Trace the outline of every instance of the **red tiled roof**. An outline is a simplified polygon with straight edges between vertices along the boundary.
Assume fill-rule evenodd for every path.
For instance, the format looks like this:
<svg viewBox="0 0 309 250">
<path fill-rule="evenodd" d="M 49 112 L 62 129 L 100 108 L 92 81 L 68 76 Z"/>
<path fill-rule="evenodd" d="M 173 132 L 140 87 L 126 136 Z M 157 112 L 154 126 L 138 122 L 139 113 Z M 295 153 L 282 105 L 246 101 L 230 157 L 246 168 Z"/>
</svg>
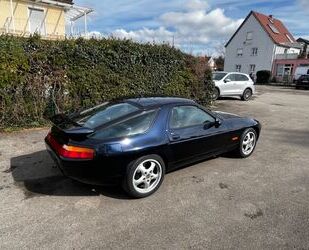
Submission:
<svg viewBox="0 0 309 250">
<path fill-rule="evenodd" d="M 296 42 L 295 38 L 292 35 L 280 20 L 273 18 L 270 17 L 272 16 L 268 16 L 257 12 L 252 11 L 253 14 L 259 22 L 270 37 L 274 42 L 278 44 Z M 274 33 L 270 27 L 270 25 L 272 25 L 277 29 L 279 33 Z M 287 35 L 291 38 L 291 42 L 287 36 Z"/>
<path fill-rule="evenodd" d="M 283 44 L 288 43 L 286 44 L 291 44 L 291 42 L 287 36 L 288 35 L 291 39 L 293 43 L 297 41 L 295 39 L 292 35 L 280 20 L 274 18 L 254 11 L 251 11 L 237 30 L 226 44 L 225 47 L 227 47 L 230 42 L 238 32 L 251 15 L 255 15 L 254 16 L 261 25 L 265 31 L 274 42 L 274 43 L 279 44 Z M 277 29 L 278 33 L 273 32 L 270 26 L 271 25 L 272 25 Z"/>
</svg>

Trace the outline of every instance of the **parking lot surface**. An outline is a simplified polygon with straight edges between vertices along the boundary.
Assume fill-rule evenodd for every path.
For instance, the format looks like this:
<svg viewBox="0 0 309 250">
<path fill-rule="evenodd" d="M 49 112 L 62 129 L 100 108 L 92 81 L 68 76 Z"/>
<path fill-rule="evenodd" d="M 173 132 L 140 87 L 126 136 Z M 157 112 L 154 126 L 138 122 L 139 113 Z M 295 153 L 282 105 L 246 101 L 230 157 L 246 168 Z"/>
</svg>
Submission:
<svg viewBox="0 0 309 250">
<path fill-rule="evenodd" d="M 94 248 L 109 249 L 156 249 L 280 249 L 309 249 L 309 92 L 279 87 L 257 86 L 258 93 L 251 101 L 243 102 L 236 98 L 226 98 L 217 101 L 214 110 L 220 110 L 254 117 L 262 123 L 262 133 L 254 154 L 246 159 L 240 159 L 229 156 L 222 156 L 167 174 L 162 187 L 153 195 L 144 199 L 131 199 L 119 188 L 107 188 L 88 186 L 74 182 L 62 176 L 45 151 L 43 140 L 48 130 L 44 129 L 29 130 L 5 134 L 0 134 L 0 249 L 7 249 L 52 249 L 90 249 Z"/>
</svg>

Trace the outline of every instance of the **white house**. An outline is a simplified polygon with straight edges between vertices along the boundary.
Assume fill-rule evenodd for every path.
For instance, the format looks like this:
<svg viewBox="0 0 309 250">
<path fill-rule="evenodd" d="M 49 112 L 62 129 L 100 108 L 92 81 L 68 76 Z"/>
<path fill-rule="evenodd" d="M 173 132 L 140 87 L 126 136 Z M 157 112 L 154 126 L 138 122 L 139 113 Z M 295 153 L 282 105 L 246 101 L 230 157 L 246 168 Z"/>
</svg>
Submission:
<svg viewBox="0 0 309 250">
<path fill-rule="evenodd" d="M 217 68 L 215 61 L 213 57 L 213 56 L 209 57 L 206 57 L 207 63 L 209 67 L 213 70 L 216 70 Z"/>
<path fill-rule="evenodd" d="M 273 63 L 275 59 L 292 58 L 297 58 L 300 53 L 301 48 L 292 35 L 280 20 L 274 18 L 272 15 L 268 16 L 257 12 L 251 11 L 244 21 L 230 39 L 225 46 L 226 49 L 224 71 L 237 71 L 248 74 L 253 73 L 254 75 L 257 71 L 264 70 L 272 71 Z"/>
</svg>

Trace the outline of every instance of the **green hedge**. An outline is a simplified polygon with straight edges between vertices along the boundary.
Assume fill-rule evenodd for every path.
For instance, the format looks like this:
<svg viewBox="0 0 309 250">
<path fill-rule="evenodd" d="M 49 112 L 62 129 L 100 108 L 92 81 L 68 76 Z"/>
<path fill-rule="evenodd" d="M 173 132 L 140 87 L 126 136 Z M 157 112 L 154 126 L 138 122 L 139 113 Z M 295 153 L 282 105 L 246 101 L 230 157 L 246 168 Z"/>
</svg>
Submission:
<svg viewBox="0 0 309 250">
<path fill-rule="evenodd" d="M 211 100 L 213 85 L 211 78 L 211 72 L 197 59 L 167 45 L 140 44 L 127 40 L 108 39 L 98 40 L 93 39 L 89 40 L 79 39 L 75 40 L 53 41 L 42 40 L 37 36 L 26 38 L 20 38 L 9 36 L 0 36 L 0 130 L 10 127 L 31 127 L 43 125 L 47 123 L 44 117 L 60 112 L 69 112 L 90 106 L 108 100 L 131 96 L 180 96 L 194 99 L 200 103 L 208 105 Z"/>
<path fill-rule="evenodd" d="M 270 83 L 271 77 L 271 72 L 268 70 L 260 70 L 262 71 L 258 71 L 257 74 L 257 78 L 256 82 L 260 84 L 266 84 Z"/>
</svg>

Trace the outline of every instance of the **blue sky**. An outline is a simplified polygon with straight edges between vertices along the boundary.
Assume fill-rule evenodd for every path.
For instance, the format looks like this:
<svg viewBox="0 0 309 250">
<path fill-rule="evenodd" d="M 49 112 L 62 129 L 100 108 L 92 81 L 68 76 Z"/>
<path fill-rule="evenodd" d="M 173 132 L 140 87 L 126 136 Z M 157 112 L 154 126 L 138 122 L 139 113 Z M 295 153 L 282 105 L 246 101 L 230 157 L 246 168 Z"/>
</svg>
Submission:
<svg viewBox="0 0 309 250">
<path fill-rule="evenodd" d="M 295 38 L 302 37 L 309 38 L 309 0 L 270 0 L 272 1 L 261 0 L 162 0 L 74 0 L 76 5 L 91 7 L 96 11 L 89 16 L 88 30 L 107 36 L 112 36 L 122 38 L 129 38 L 141 42 L 165 42 L 172 43 L 173 39 L 176 46 L 188 53 L 201 54 L 209 54 L 216 53 L 234 32 L 248 13 L 252 10 L 267 14 L 272 14 L 277 18 L 283 21 Z"/>
</svg>

